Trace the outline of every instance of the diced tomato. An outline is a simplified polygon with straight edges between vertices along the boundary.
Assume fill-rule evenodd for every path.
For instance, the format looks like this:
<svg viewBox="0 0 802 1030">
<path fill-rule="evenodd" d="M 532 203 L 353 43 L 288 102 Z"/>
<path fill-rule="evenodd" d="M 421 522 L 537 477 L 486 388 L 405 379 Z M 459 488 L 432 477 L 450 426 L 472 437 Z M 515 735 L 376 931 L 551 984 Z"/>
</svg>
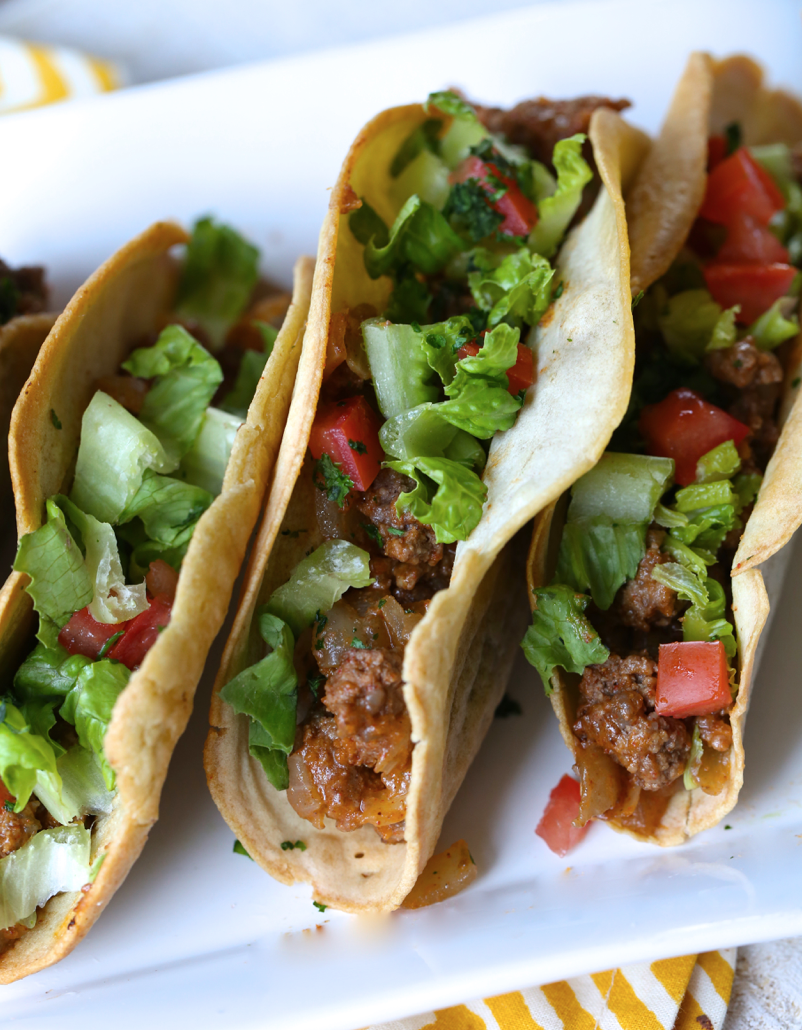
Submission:
<svg viewBox="0 0 802 1030">
<path fill-rule="evenodd" d="M 639 430 L 645 441 L 647 451 L 650 455 L 673 458 L 675 462 L 675 481 L 684 486 L 694 482 L 698 460 L 711 449 L 731 439 L 737 447 L 750 432 L 749 427 L 738 421 L 721 409 L 707 402 L 695 391 L 685 388 L 672 391 L 661 403 L 645 406 L 639 419 Z"/>
<path fill-rule="evenodd" d="M 145 578 L 146 586 L 148 595 L 152 597 L 163 597 L 171 602 L 175 597 L 178 581 L 178 574 L 171 566 L 160 558 L 150 563 L 148 572 Z"/>
<path fill-rule="evenodd" d="M 699 216 L 720 224 L 729 224 L 738 213 L 745 213 L 761 225 L 767 225 L 775 213 L 785 207 L 784 197 L 769 174 L 754 160 L 746 148 L 741 147 L 715 167 L 708 177 L 706 192 Z"/>
<path fill-rule="evenodd" d="M 726 309 L 740 303 L 741 310 L 737 317 L 739 323 L 747 325 L 753 322 L 777 300 L 787 293 L 797 272 L 793 266 L 781 263 L 767 264 L 721 264 L 714 262 L 704 268 L 705 282 L 714 300 Z"/>
<path fill-rule="evenodd" d="M 146 655 L 157 639 L 162 629 L 169 624 L 173 602 L 163 597 L 155 597 L 150 600 L 148 609 L 127 622 L 118 625 L 116 629 L 124 628 L 124 635 L 109 650 L 107 657 L 119 661 L 132 671 L 142 664 Z"/>
<path fill-rule="evenodd" d="M 727 226 L 727 235 L 725 241 L 717 253 L 715 260 L 715 265 L 789 263 L 789 255 L 786 249 L 769 229 L 755 221 L 752 217 L 740 211 Z"/>
<path fill-rule="evenodd" d="M 708 152 L 707 169 L 709 173 L 727 157 L 727 144 L 724 136 L 720 135 L 715 135 L 708 138 Z"/>
<path fill-rule="evenodd" d="M 535 206 L 522 192 L 514 180 L 502 175 L 495 164 L 483 161 L 473 154 L 463 162 L 450 177 L 452 182 L 463 182 L 469 179 L 476 179 L 490 195 L 498 190 L 497 181 L 506 186 L 506 192 L 497 200 L 488 202 L 493 209 L 504 216 L 504 221 L 499 227 L 499 233 L 522 236 L 527 235 L 537 222 L 537 211 Z M 496 182 L 490 181 L 491 175 Z"/>
<path fill-rule="evenodd" d="M 660 645 L 655 703 L 655 709 L 658 714 L 683 719 L 687 717 L 718 712 L 728 707 L 732 701 L 726 655 L 723 641 L 712 642 L 689 641 Z"/>
<path fill-rule="evenodd" d="M 529 348 L 522 344 L 518 344 L 518 351 L 516 364 L 507 369 L 509 384 L 508 389 L 510 394 L 517 396 L 521 390 L 525 390 L 534 383 L 535 378 L 533 354 Z M 478 355 L 481 345 L 473 341 L 462 346 L 457 353 L 458 360 Z"/>
<path fill-rule="evenodd" d="M 12 801 L 16 800 L 10 792 L 2 780 L 0 778 L 0 807 L 5 806 L 6 802 Z"/>
<path fill-rule="evenodd" d="M 377 435 L 382 422 L 362 395 L 341 401 L 326 403 L 318 408 L 309 441 L 309 448 L 314 458 L 318 459 L 325 453 L 349 476 L 357 490 L 363 491 L 369 488 L 379 471 L 384 455 Z"/>
<path fill-rule="evenodd" d="M 108 624 L 97 622 L 86 607 L 75 613 L 59 633 L 58 642 L 72 655 L 79 654 L 96 660 L 106 642 L 125 627 L 128 623 Z"/>
<path fill-rule="evenodd" d="M 590 822 L 582 827 L 574 827 L 574 820 L 578 819 L 580 803 L 580 784 L 568 775 L 564 775 L 551 793 L 544 813 L 534 832 L 542 838 L 550 849 L 560 856 L 564 856 L 584 838 L 590 827 Z"/>
</svg>

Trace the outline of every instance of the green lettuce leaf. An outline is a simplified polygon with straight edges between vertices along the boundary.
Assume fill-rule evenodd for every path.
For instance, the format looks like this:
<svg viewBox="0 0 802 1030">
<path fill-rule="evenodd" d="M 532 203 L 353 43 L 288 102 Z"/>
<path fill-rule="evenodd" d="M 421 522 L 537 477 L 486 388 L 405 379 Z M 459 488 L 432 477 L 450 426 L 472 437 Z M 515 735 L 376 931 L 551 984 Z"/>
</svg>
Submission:
<svg viewBox="0 0 802 1030">
<path fill-rule="evenodd" d="M 757 347 L 763 350 L 772 350 L 785 341 L 799 334 L 799 324 L 797 314 L 791 313 L 786 316 L 783 312 L 789 307 L 789 298 L 784 298 L 779 299 L 748 328 L 747 334 L 752 337 Z M 791 304 L 796 303 L 791 299 Z"/>
<path fill-rule="evenodd" d="M 439 149 L 440 155 L 449 169 L 453 170 L 469 155 L 471 148 L 489 135 L 487 131 L 479 121 L 472 106 L 451 91 L 443 91 L 430 94 L 425 105 L 426 112 L 435 110 L 453 118 L 452 123 L 440 141 Z"/>
<path fill-rule="evenodd" d="M 469 273 L 468 279 L 471 292 L 478 307 L 488 312 L 488 326 L 493 326 L 505 319 L 520 320 L 530 325 L 536 325 L 544 314 L 551 300 L 551 285 L 554 272 L 547 259 L 537 254 L 531 254 L 525 247 L 498 260 L 499 256 L 480 249 L 472 254 L 473 262 L 480 270 Z"/>
<path fill-rule="evenodd" d="M 196 221 L 187 249 L 177 295 L 176 312 L 180 317 L 197 321 L 204 329 L 215 351 L 222 347 L 227 329 L 235 322 L 245 309 L 258 278 L 259 251 L 229 226 L 217 223 L 208 217 Z"/>
<path fill-rule="evenodd" d="M 434 529 L 437 542 L 448 543 L 467 539 L 480 520 L 487 489 L 476 473 L 454 460 L 424 457 L 388 462 L 386 466 L 411 477 L 416 483 L 415 489 L 399 496 L 395 506 L 400 514 L 405 509 L 420 521 Z"/>
<path fill-rule="evenodd" d="M 696 476 L 696 482 L 703 483 L 732 478 L 739 470 L 741 466 L 741 460 L 732 440 L 728 440 L 709 451 L 701 457 L 697 463 Z"/>
<path fill-rule="evenodd" d="M 209 406 L 206 411 L 199 435 L 181 462 L 181 472 L 184 479 L 189 483 L 201 488 L 213 497 L 220 494 L 226 471 L 237 433 L 244 421 L 238 416 Z"/>
<path fill-rule="evenodd" d="M 288 625 L 296 637 L 315 620 L 316 613 L 328 611 L 350 587 L 367 587 L 373 580 L 369 565 L 370 558 L 367 552 L 344 540 L 336 539 L 327 541 L 306 557 L 296 566 L 289 580 L 274 591 L 265 607 L 265 611 Z"/>
<path fill-rule="evenodd" d="M 411 460 L 419 456 L 448 458 L 459 462 L 480 473 L 483 469 L 486 461 L 485 451 L 475 438 L 446 421 L 439 414 L 439 405 L 428 403 L 417 406 L 386 421 L 379 431 L 379 439 L 385 454 L 391 458 Z"/>
<path fill-rule="evenodd" d="M 126 523 L 139 516 L 148 539 L 173 548 L 188 527 L 193 527 L 213 500 L 212 494 L 198 487 L 174 478 L 161 476 L 147 470 L 139 490 L 120 517 L 120 523 Z"/>
<path fill-rule="evenodd" d="M 261 352 L 249 349 L 243 353 L 234 386 L 223 398 L 219 405 L 221 410 L 245 419 L 267 362 L 273 349 L 278 332 L 275 328 L 266 323 L 255 323 L 259 326 L 264 342 L 264 350 Z"/>
<path fill-rule="evenodd" d="M 148 469 L 167 474 L 178 466 L 178 455 L 168 456 L 158 436 L 144 425 L 116 401 L 101 391 L 97 390 L 83 415 L 81 437 L 74 480 L 70 498 L 78 508 L 101 521 L 114 525 L 141 485 L 144 472 Z"/>
<path fill-rule="evenodd" d="M 541 200 L 538 206 L 538 222 L 530 233 L 528 244 L 531 251 L 549 258 L 555 253 L 561 240 L 581 202 L 583 188 L 592 179 L 592 171 L 582 156 L 582 145 L 586 138 L 582 133 L 556 142 L 553 153 L 553 164 L 557 172 L 557 187 L 553 194 Z"/>
<path fill-rule="evenodd" d="M 661 497 L 673 482 L 674 464 L 672 459 L 652 456 L 605 452 L 597 464 L 574 484 L 571 490 L 572 499 L 568 511 L 568 521 L 604 516 L 617 522 L 648 524 Z"/>
<path fill-rule="evenodd" d="M 438 136 L 443 124 L 441 119 L 429 118 L 416 127 L 399 148 L 390 165 L 390 174 L 392 178 L 398 178 L 405 169 L 424 151 L 436 154 L 438 149 Z"/>
<path fill-rule="evenodd" d="M 15 695 L 23 705 L 32 700 L 51 698 L 64 698 L 75 685 L 81 669 L 92 660 L 81 655 L 71 656 L 60 644 L 53 648 L 38 644 L 20 665 L 15 673 L 13 683 Z"/>
<path fill-rule="evenodd" d="M 671 562 L 654 566 L 652 573 L 652 578 L 675 591 L 681 599 L 688 600 L 702 608 L 706 608 L 709 603 L 709 595 L 705 584 L 694 571 L 677 562 Z"/>
<path fill-rule="evenodd" d="M 50 777 L 55 789 L 60 790 L 61 784 L 56 765 L 57 756 L 48 740 L 32 732 L 22 712 L 7 700 L 0 703 L 0 777 L 10 793 L 15 797 L 14 812 L 21 812 L 28 802 L 40 775 L 44 774 Z"/>
<path fill-rule="evenodd" d="M 76 744 L 65 753 L 63 748 L 57 762 L 57 769 L 60 785 L 49 775 L 39 774 L 34 791 L 39 800 L 57 821 L 67 825 L 80 815 L 111 814 L 115 794 L 106 788 L 99 763 L 95 755 Z"/>
<path fill-rule="evenodd" d="M 699 364 L 707 350 L 730 346 L 735 340 L 735 308 L 724 311 L 713 299 L 707 289 L 693 289 L 678 293 L 666 300 L 665 305 L 658 313 L 657 321 L 668 350 L 675 358 L 688 365 Z"/>
<path fill-rule="evenodd" d="M 534 590 L 535 606 L 531 625 L 528 629 L 521 644 L 526 658 L 540 673 L 547 696 L 552 692 L 551 680 L 555 667 L 561 667 L 570 672 L 581 674 L 588 665 L 605 663 L 610 654 L 584 613 L 590 599 L 565 585 L 558 584 Z"/>
<path fill-rule="evenodd" d="M 618 590 L 626 581 L 635 577 L 640 562 L 645 554 L 646 523 L 617 523 L 605 515 L 566 522 L 559 549 L 556 579 L 560 584 L 567 584 L 579 593 L 590 593 L 597 607 L 605 611 L 611 606 Z"/>
<path fill-rule="evenodd" d="M 440 271 L 456 253 L 464 249 L 463 241 L 450 226 L 443 214 L 430 204 L 413 194 L 405 203 L 390 230 L 388 242 L 383 246 L 379 246 L 374 236 L 365 246 L 364 257 L 365 268 L 373 279 L 395 272 L 406 264 L 425 274 L 433 274 Z"/>
<path fill-rule="evenodd" d="M 177 460 L 185 455 L 200 433 L 206 410 L 223 378 L 219 363 L 180 325 L 170 325 L 162 331 L 156 343 L 150 347 L 136 349 L 122 367 L 133 375 L 156 380 L 147 393 L 140 415 L 141 422 L 155 433 L 168 453 Z"/>
<path fill-rule="evenodd" d="M 97 756 L 105 784 L 110 791 L 115 787 L 115 772 L 107 762 L 103 748 L 103 742 L 116 700 L 127 684 L 130 677 L 130 671 L 122 664 L 106 659 L 90 662 L 81 669 L 76 684 L 67 696 L 60 710 L 60 715 L 75 727 L 81 745 Z"/>
<path fill-rule="evenodd" d="M 286 790 L 289 785 L 289 775 L 287 759 L 287 753 L 282 749 L 275 747 L 273 743 L 274 738 L 261 723 L 251 719 L 249 725 L 249 754 L 260 762 L 270 783 L 278 790 Z"/>
<path fill-rule="evenodd" d="M 423 344 L 424 336 L 431 327 L 424 327 L 419 332 L 410 325 L 395 325 L 379 318 L 364 321 L 361 327 L 373 383 L 381 413 L 387 419 L 427 402 L 436 401 L 440 395 L 440 388 Z M 449 360 L 456 360 L 453 354 Z"/>
<path fill-rule="evenodd" d="M 476 178 L 470 178 L 465 181 L 456 182 L 452 186 L 443 210 L 443 215 L 456 230 L 470 241 L 476 243 L 493 234 L 505 220 L 504 214 L 495 210 L 489 202 L 490 195 L 484 185 Z"/>
<path fill-rule="evenodd" d="M 708 642 L 723 641 L 727 656 L 730 660 L 734 658 L 737 651 L 737 646 L 733 626 L 724 616 L 726 608 L 726 599 L 723 588 L 715 579 L 708 578 L 705 585 L 710 599 L 707 605 L 692 604 L 686 611 L 683 617 L 683 639 L 687 641 L 704 641 Z"/>
</svg>

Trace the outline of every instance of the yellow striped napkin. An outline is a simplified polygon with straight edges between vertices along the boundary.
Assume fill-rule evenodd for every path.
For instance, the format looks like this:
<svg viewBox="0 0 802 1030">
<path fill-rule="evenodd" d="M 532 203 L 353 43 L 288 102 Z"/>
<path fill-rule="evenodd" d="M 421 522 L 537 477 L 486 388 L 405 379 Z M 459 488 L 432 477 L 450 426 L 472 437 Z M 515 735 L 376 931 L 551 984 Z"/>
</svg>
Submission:
<svg viewBox="0 0 802 1030">
<path fill-rule="evenodd" d="M 70 98 L 83 97 L 115 89 L 124 84 L 120 68 L 113 63 L 68 48 L 21 41 L 10 37 L 0 36 L 0 114 L 23 110 Z"/>
<path fill-rule="evenodd" d="M 511 993 L 372 1027 L 366 1030 L 721 1030 L 731 994 L 736 956 L 736 948 L 622 967 L 614 970 Z"/>
</svg>

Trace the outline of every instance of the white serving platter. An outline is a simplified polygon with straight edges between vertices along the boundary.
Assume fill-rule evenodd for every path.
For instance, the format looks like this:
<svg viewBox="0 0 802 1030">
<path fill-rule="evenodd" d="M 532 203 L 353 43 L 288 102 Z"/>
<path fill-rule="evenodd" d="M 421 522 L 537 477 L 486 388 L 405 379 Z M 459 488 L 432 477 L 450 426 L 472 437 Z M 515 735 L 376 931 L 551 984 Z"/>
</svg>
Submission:
<svg viewBox="0 0 802 1030">
<path fill-rule="evenodd" d="M 446 821 L 441 844 L 467 838 L 481 873 L 468 891 L 441 906 L 367 921 L 313 909 L 309 887 L 282 887 L 232 850 L 233 839 L 206 792 L 201 757 L 210 687 L 221 644 L 212 653 L 189 729 L 176 750 L 162 801 L 161 817 L 141 858 L 88 938 L 62 963 L 0 991 L 3 1024 L 40 1028 L 112 1024 L 118 1030 L 170 1025 L 343 1030 L 619 964 L 802 933 L 802 776 L 799 614 L 802 610 L 802 551 L 797 550 L 758 675 L 746 738 L 748 762 L 742 799 L 725 824 L 670 852 L 639 844 L 598 825 L 566 860 L 553 855 L 533 832 L 551 789 L 571 764 L 537 675 L 520 659 L 509 687 L 524 715 L 496 721 Z M 157 218 L 191 219 L 210 211 L 236 225 L 263 248 L 265 273 L 287 282 L 297 253 L 313 252 L 328 193 L 349 143 L 363 123 L 384 106 L 424 98 L 429 90 L 457 83 L 476 99 L 503 104 L 540 93 L 557 97 L 593 92 L 634 99 L 633 121 L 655 131 L 689 50 L 702 47 L 720 54 L 747 50 L 766 62 L 776 82 L 802 91 L 802 26 L 795 3 L 683 0 L 661 3 L 601 0 L 543 6 L 421 34 L 156 85 L 0 120 L 0 253 L 8 262 L 45 262 L 61 301 L 118 245 Z"/>
</svg>

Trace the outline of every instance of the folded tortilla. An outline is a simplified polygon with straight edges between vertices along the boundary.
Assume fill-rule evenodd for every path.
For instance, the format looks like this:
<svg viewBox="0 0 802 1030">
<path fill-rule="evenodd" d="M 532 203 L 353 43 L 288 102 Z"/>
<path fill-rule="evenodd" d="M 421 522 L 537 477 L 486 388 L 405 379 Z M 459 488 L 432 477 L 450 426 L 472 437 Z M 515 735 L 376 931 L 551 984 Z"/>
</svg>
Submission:
<svg viewBox="0 0 802 1030">
<path fill-rule="evenodd" d="M 741 126 L 744 145 L 773 142 L 796 143 L 802 140 L 802 104 L 785 92 L 768 90 L 763 84 L 763 70 L 748 57 L 736 56 L 717 62 L 705 53 L 693 53 L 678 85 L 665 122 L 627 197 L 633 295 L 648 287 L 669 269 L 685 242 L 705 195 L 708 138 L 736 120 Z M 718 794 L 707 794 L 701 789 L 675 791 L 669 800 L 644 790 L 632 816 L 607 820 L 613 828 L 650 843 L 672 846 L 717 823 L 735 806 L 743 781 L 744 762 L 743 733 L 761 637 L 771 609 L 760 565 L 783 548 L 802 521 L 802 406 L 797 401 L 802 355 L 802 337 L 796 341 L 786 366 L 779 420 L 781 434 L 736 553 L 732 571 L 732 610 L 738 645 L 738 694 L 730 715 L 733 734 L 732 748 L 723 754 L 716 775 L 722 785 Z M 536 519 L 527 567 L 529 592 L 552 581 L 565 510 L 553 504 Z M 576 756 L 580 746 L 572 730 L 579 702 L 578 677 L 556 668 L 551 699 L 565 743 Z M 790 553 L 786 550 L 774 560 L 782 565 L 771 578 L 778 591 Z M 613 759 L 601 754 L 597 771 L 600 781 L 615 773 L 604 762 L 617 766 Z"/>
<path fill-rule="evenodd" d="M 400 905 L 434 851 L 445 815 L 487 730 L 502 692 L 521 633 L 515 553 L 507 546 L 518 530 L 597 460 L 626 407 L 634 357 L 629 284 L 629 254 L 622 194 L 646 151 L 646 138 L 608 109 L 594 112 L 589 133 L 603 184 L 591 212 L 567 237 L 556 265 L 565 290 L 527 341 L 535 350 L 537 377 L 512 428 L 494 437 L 483 479 L 489 493 L 481 520 L 467 541 L 458 545 L 450 586 L 434 594 L 429 610 L 413 632 L 404 652 L 402 676 L 414 743 L 404 843 L 385 845 L 370 826 L 343 833 L 329 819 L 321 831 L 295 813 L 285 795 L 271 786 L 258 761 L 248 755 L 248 721 L 218 696 L 223 686 L 266 653 L 253 615 L 318 539 L 294 540 L 288 530 L 315 524 L 310 466 L 304 459 L 322 380 L 331 313 L 367 302 L 382 311 L 392 288 L 390 278 L 370 279 L 364 267 L 362 249 L 348 229 L 347 217 L 361 196 L 384 218 L 393 221 L 389 166 L 400 145 L 427 116 L 417 104 L 385 111 L 363 129 L 349 152 L 334 189 L 321 233 L 310 314 L 295 392 L 267 506 L 247 572 L 243 595 L 214 689 L 205 758 L 208 781 L 217 806 L 248 852 L 265 870 L 284 883 L 310 881 L 317 900 L 349 912 L 386 912 Z M 280 843 L 301 838 L 307 848 L 282 850 Z M 586 368 L 598 368 L 598 379 L 592 382 Z"/>
<path fill-rule="evenodd" d="M 238 430 L 220 494 L 199 520 L 182 565 L 170 622 L 119 696 L 104 741 L 105 756 L 116 774 L 117 792 L 112 814 L 96 818 L 92 832 L 91 861 L 106 855 L 94 882 L 83 891 L 57 894 L 40 911 L 38 924 L 0 954 L 0 983 L 9 983 L 62 959 L 88 931 L 136 860 L 158 815 L 159 798 L 172 752 L 190 716 L 193 696 L 209 647 L 222 623 L 279 446 L 292 391 L 309 304 L 313 261 L 302 257 L 295 267 L 293 298 L 243 426 Z M 173 305 L 178 268 L 169 251 L 189 238 L 179 225 L 159 222 L 113 255 L 77 292 L 47 338 L 11 419 L 10 458 L 20 536 L 41 526 L 45 499 L 68 488 L 80 437 L 82 416 L 101 376 L 114 374 L 143 336 L 161 328 Z M 0 674 L 8 683 L 32 645 L 36 619 L 23 574 L 13 573 L 0 594 Z"/>
</svg>

